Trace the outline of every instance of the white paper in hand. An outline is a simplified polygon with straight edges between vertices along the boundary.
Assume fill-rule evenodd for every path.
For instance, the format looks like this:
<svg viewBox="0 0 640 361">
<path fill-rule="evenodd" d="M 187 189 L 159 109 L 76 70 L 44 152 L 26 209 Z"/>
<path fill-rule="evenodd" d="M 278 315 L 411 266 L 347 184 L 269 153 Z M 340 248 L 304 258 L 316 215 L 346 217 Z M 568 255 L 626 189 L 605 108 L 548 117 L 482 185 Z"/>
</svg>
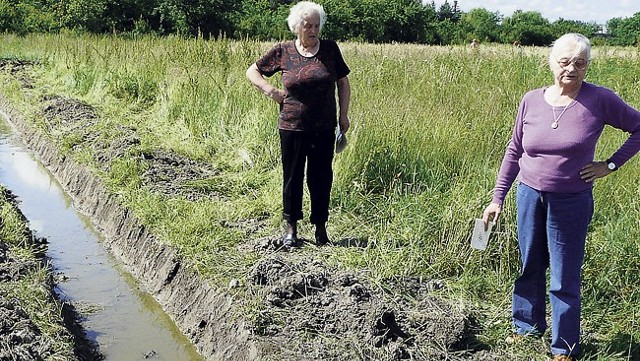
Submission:
<svg viewBox="0 0 640 361">
<path fill-rule="evenodd" d="M 481 250 L 485 250 L 487 246 L 489 237 L 492 229 L 495 223 L 493 222 L 489 222 L 486 232 L 484 229 L 484 223 L 482 219 L 476 218 L 474 223 L 474 227 L 473 232 L 471 239 L 471 247 L 475 249 Z"/>
<path fill-rule="evenodd" d="M 347 144 L 347 140 L 346 135 L 339 130 L 340 129 L 338 126 L 338 131 L 336 137 L 335 153 L 339 153 L 341 152 L 346 148 Z"/>
</svg>

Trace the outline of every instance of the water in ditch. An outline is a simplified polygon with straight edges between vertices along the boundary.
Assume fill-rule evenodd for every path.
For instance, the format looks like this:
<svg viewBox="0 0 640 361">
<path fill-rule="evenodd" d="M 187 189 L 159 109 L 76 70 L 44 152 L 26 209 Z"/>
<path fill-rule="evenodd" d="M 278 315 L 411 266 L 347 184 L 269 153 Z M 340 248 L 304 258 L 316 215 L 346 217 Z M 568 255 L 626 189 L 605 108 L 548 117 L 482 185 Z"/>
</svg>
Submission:
<svg viewBox="0 0 640 361">
<path fill-rule="evenodd" d="M 178 330 L 170 319 L 150 295 L 140 290 L 135 281 L 103 247 L 101 236 L 96 232 L 87 218 L 75 210 L 71 201 L 51 174 L 37 161 L 30 154 L 14 133 L 10 125 L 0 116 L 0 181 L 19 198 L 19 207 L 28 220 L 30 228 L 40 237 L 45 237 L 49 242 L 48 254 L 56 273 L 60 272 L 67 281 L 58 283 L 57 291 L 61 298 L 74 304 L 85 316 L 82 323 L 89 338 L 97 343 L 106 360 L 120 361 L 149 360 L 185 361 L 202 359 L 188 340 Z"/>
</svg>

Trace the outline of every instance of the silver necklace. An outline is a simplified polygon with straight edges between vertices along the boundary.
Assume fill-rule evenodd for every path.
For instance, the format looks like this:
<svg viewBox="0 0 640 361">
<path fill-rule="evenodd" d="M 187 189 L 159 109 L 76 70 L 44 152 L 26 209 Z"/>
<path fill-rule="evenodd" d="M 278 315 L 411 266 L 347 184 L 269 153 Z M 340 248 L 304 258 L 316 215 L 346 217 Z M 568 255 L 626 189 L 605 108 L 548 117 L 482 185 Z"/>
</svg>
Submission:
<svg viewBox="0 0 640 361">
<path fill-rule="evenodd" d="M 556 117 L 555 110 L 555 106 L 552 106 L 552 111 L 554 120 L 550 127 L 553 129 L 557 129 L 558 127 L 558 123 L 560 119 L 567 109 L 573 102 L 572 100 L 571 102 L 566 105 L 565 106 L 562 111 L 559 115 L 560 116 Z"/>
</svg>

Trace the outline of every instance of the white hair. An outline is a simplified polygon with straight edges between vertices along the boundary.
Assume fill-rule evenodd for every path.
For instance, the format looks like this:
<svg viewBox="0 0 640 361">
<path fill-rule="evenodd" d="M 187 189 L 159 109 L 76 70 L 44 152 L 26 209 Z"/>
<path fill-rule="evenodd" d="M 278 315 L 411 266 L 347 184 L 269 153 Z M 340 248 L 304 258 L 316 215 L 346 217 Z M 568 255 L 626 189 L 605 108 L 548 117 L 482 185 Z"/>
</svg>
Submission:
<svg viewBox="0 0 640 361">
<path fill-rule="evenodd" d="M 556 64 L 557 60 L 557 56 L 559 52 L 568 48 L 574 49 L 574 57 L 579 54 L 584 53 L 586 54 L 586 60 L 589 61 L 591 60 L 591 45 L 589 39 L 583 35 L 578 33 L 567 33 L 556 40 L 553 44 L 552 50 L 549 55 L 549 62 L 552 67 Z"/>
<path fill-rule="evenodd" d="M 320 31 L 326 20 L 326 14 L 323 7 L 320 5 L 310 1 L 301 1 L 291 7 L 290 12 L 287 18 L 287 21 L 290 31 L 296 34 L 299 29 L 303 24 L 305 16 L 311 14 L 317 14 L 320 19 Z"/>
</svg>

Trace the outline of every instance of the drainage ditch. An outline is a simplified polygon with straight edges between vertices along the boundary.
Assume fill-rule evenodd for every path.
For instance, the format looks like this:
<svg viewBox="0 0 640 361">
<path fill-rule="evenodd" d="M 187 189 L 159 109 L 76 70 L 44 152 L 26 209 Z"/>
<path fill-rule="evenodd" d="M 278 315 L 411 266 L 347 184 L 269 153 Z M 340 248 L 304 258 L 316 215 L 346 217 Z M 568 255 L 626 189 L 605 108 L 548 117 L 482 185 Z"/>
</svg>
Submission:
<svg viewBox="0 0 640 361">
<path fill-rule="evenodd" d="M 0 181 L 18 197 L 20 209 L 29 221 L 30 228 L 40 237 L 45 237 L 49 243 L 48 252 L 57 280 L 57 292 L 62 300 L 72 303 L 81 314 L 83 326 L 89 339 L 97 343 L 106 360 L 203 360 L 187 338 L 183 336 L 153 297 L 141 290 L 135 280 L 104 247 L 101 236 L 93 227 L 88 218 L 74 209 L 73 203 L 47 169 L 30 155 L 15 135 L 10 125 L 0 118 Z"/>
</svg>

